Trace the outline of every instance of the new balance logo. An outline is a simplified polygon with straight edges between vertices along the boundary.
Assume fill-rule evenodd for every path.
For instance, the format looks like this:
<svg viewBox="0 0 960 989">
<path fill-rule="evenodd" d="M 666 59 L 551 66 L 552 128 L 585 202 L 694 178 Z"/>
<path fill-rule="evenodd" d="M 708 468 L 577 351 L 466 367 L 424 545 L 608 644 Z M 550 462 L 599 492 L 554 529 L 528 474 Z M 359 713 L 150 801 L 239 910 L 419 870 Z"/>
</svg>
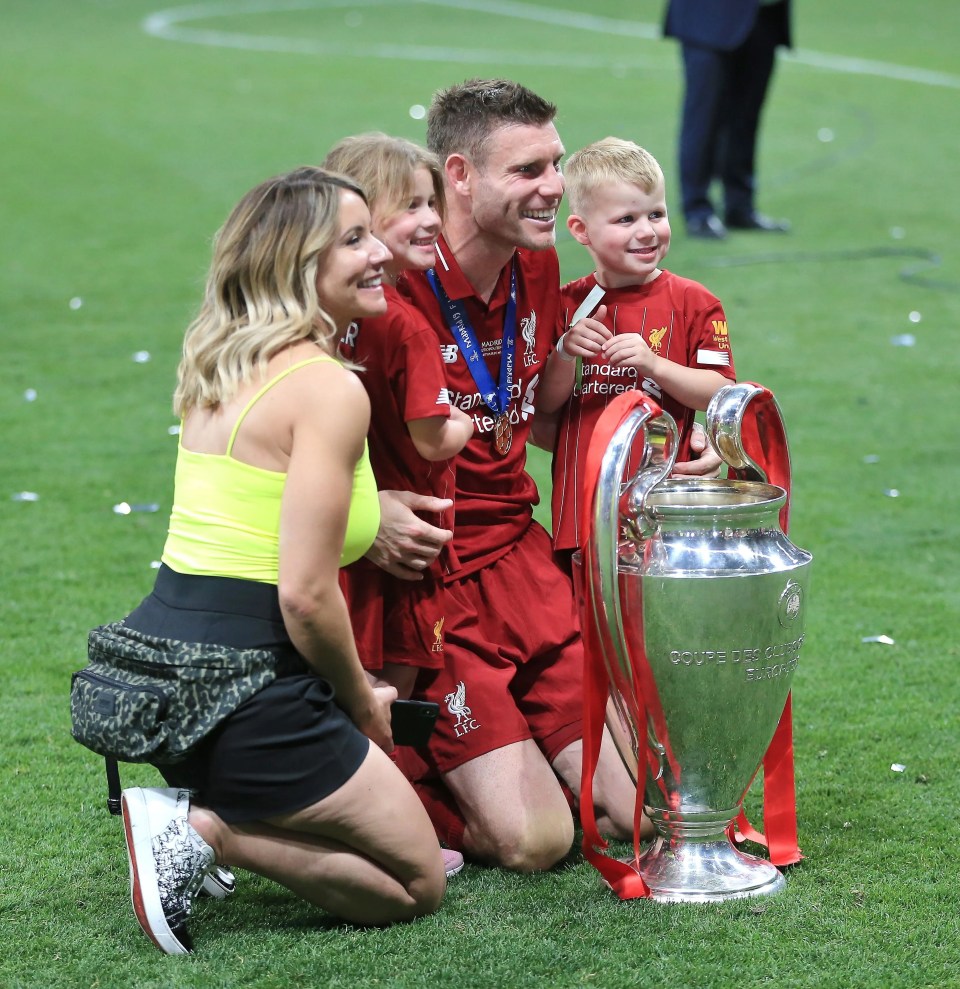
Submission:
<svg viewBox="0 0 960 989">
<path fill-rule="evenodd" d="M 451 400 L 449 391 L 446 387 L 442 387 L 439 392 L 438 397 L 435 404 L 440 405 L 447 405 L 451 404 Z"/>
<path fill-rule="evenodd" d="M 452 363 L 456 362 L 459 352 L 459 347 L 455 344 L 448 344 L 446 345 L 441 345 L 440 350 L 444 363 Z"/>
</svg>

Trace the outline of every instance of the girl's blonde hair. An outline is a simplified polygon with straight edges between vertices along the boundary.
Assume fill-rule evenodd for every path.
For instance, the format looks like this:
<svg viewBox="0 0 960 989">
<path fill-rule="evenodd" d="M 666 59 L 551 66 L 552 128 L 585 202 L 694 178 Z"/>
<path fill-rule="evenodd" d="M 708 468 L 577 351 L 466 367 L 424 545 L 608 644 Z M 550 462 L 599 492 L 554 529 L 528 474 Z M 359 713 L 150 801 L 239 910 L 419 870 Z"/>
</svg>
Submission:
<svg viewBox="0 0 960 989">
<path fill-rule="evenodd" d="M 642 188 L 648 195 L 659 184 L 664 181 L 662 170 L 656 159 L 647 151 L 633 142 L 613 137 L 608 137 L 591 144 L 571 154 L 564 164 L 563 169 L 566 191 L 570 212 L 579 215 L 588 208 L 587 202 L 593 192 L 613 182 L 626 182 Z"/>
<path fill-rule="evenodd" d="M 335 357 L 338 329 L 319 301 L 316 286 L 318 270 L 338 234 L 341 193 L 346 190 L 366 198 L 360 186 L 348 178 L 308 165 L 263 182 L 243 197 L 214 238 L 213 255 L 200 311 L 186 331 L 174 400 L 174 412 L 181 418 L 195 408 L 215 408 L 230 399 L 255 372 L 263 373 L 270 358 L 288 345 L 310 339 Z"/>
<path fill-rule="evenodd" d="M 414 172 L 419 167 L 426 168 L 430 174 L 436 199 L 436 208 L 442 220 L 445 212 L 445 203 L 442 172 L 437 156 L 409 140 L 389 136 L 379 131 L 346 137 L 332 148 L 322 163 L 324 168 L 349 176 L 361 185 L 365 191 L 374 217 L 374 223 L 404 210 L 412 197 Z"/>
</svg>

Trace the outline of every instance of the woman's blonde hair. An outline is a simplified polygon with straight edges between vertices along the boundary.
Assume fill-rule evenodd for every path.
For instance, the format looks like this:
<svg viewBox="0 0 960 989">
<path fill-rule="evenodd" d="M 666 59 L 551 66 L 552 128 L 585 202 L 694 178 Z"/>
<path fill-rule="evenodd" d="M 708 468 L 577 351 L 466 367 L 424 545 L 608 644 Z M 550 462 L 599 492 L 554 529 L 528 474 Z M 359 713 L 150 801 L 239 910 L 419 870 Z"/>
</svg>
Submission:
<svg viewBox="0 0 960 989">
<path fill-rule="evenodd" d="M 409 140 L 389 136 L 378 131 L 345 137 L 332 148 L 322 163 L 323 168 L 350 176 L 365 190 L 375 223 L 404 210 L 412 197 L 414 173 L 418 167 L 426 168 L 430 174 L 435 195 L 437 213 L 444 219 L 445 203 L 442 172 L 437 156 Z"/>
<path fill-rule="evenodd" d="M 615 182 L 624 182 L 638 186 L 649 194 L 656 186 L 664 181 L 662 170 L 656 159 L 646 150 L 633 142 L 613 137 L 608 137 L 591 144 L 571 154 L 564 164 L 563 169 L 568 204 L 571 213 L 579 215 L 588 208 L 588 200 L 595 191 Z"/>
<path fill-rule="evenodd" d="M 318 298 L 316 286 L 318 269 L 338 234 L 341 193 L 346 190 L 366 199 L 361 187 L 352 180 L 316 167 L 305 166 L 261 183 L 242 198 L 215 237 L 212 260 L 199 313 L 186 330 L 173 409 L 181 419 L 193 408 L 214 408 L 229 400 L 256 371 L 263 372 L 269 359 L 289 344 L 311 339 L 335 357 L 338 329 Z"/>
</svg>

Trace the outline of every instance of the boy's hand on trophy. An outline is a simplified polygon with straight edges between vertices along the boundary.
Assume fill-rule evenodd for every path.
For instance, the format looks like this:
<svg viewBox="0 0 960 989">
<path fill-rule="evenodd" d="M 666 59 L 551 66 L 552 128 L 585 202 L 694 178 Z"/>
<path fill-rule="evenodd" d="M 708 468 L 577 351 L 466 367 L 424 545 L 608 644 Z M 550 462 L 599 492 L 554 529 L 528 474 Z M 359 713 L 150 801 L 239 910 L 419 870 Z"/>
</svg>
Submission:
<svg viewBox="0 0 960 989">
<path fill-rule="evenodd" d="M 708 443 L 705 430 L 698 421 L 693 427 L 690 440 L 691 450 L 694 456 L 690 461 L 675 463 L 673 471 L 671 476 L 719 477 L 723 461 Z"/>
</svg>

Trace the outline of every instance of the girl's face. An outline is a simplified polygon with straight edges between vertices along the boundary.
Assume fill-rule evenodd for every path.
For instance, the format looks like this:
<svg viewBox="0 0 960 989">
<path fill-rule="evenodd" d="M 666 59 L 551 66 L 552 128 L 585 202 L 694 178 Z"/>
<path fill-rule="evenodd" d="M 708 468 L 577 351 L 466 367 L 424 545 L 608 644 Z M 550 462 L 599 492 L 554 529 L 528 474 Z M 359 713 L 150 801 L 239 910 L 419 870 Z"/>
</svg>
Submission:
<svg viewBox="0 0 960 989">
<path fill-rule="evenodd" d="M 387 216 L 375 212 L 374 223 L 377 235 L 392 254 L 392 260 L 386 266 L 387 273 L 394 281 L 400 272 L 406 270 L 426 270 L 434 265 L 436 258 L 434 247 L 441 229 L 441 219 L 437 210 L 436 197 L 431 173 L 427 167 L 419 166 L 414 170 L 411 199 L 403 208 Z"/>
<path fill-rule="evenodd" d="M 322 260 L 317 275 L 316 287 L 320 303 L 342 332 L 354 319 L 379 315 L 386 313 L 387 303 L 381 284 L 385 265 L 391 258 L 390 251 L 372 233 L 369 209 L 363 199 L 355 193 L 345 189 L 340 192 L 339 234 Z"/>
</svg>

